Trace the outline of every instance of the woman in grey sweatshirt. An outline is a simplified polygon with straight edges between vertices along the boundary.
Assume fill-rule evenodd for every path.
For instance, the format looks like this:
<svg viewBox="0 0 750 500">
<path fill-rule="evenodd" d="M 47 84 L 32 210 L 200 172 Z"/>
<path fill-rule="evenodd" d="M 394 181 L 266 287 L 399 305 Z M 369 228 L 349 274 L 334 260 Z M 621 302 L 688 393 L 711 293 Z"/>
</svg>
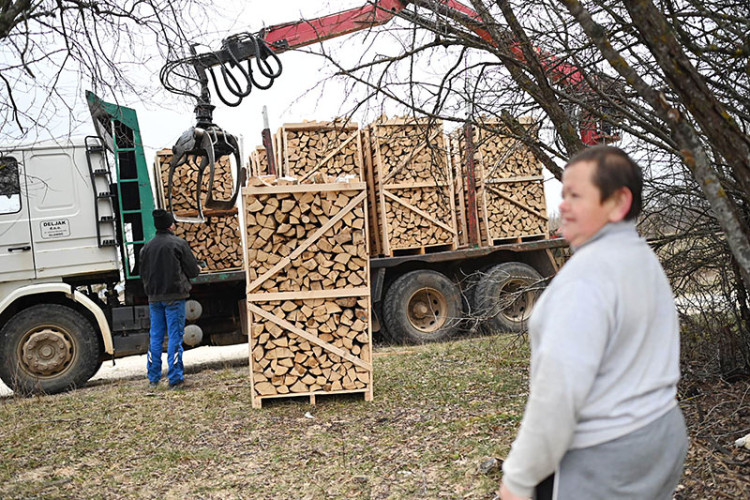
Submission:
<svg viewBox="0 0 750 500">
<path fill-rule="evenodd" d="M 530 322 L 531 356 L 530 393 L 521 427 L 503 467 L 502 500 L 555 498 L 560 499 L 670 499 L 681 475 L 687 448 L 687 432 L 676 399 L 676 387 L 679 377 L 679 326 L 671 288 L 656 255 L 636 232 L 635 221 L 641 209 L 642 174 L 639 167 L 619 148 L 600 146 L 586 150 L 571 160 L 563 174 L 562 232 L 575 252 L 537 302 Z"/>
</svg>

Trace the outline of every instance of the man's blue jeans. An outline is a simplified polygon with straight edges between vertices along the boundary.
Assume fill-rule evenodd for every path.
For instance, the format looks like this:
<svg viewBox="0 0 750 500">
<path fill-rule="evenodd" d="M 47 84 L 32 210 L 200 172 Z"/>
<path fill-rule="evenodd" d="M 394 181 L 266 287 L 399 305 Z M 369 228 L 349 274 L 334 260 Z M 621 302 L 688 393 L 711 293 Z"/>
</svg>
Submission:
<svg viewBox="0 0 750 500">
<path fill-rule="evenodd" d="M 163 345 L 165 334 L 168 334 L 168 348 L 167 352 L 168 364 L 168 379 L 171 386 L 184 380 L 183 353 L 183 341 L 185 322 L 185 300 L 150 302 L 150 346 L 147 358 L 148 377 L 150 382 L 157 382 L 161 379 Z"/>
</svg>

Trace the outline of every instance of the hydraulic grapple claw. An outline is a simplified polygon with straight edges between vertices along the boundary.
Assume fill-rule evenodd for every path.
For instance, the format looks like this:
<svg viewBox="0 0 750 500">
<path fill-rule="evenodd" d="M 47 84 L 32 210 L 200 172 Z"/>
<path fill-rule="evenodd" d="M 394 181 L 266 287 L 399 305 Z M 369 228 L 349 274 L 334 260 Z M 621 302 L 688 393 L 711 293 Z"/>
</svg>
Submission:
<svg viewBox="0 0 750 500">
<path fill-rule="evenodd" d="M 229 210 L 233 208 L 241 186 L 244 182 L 245 174 L 245 169 L 240 167 L 241 163 L 239 147 L 236 137 L 226 132 L 218 126 L 210 124 L 204 127 L 200 125 L 189 129 L 180 136 L 173 148 L 173 160 L 170 167 L 168 182 L 168 206 L 175 216 L 175 220 L 185 222 L 205 222 L 203 208 L 211 210 Z M 172 191 L 174 171 L 180 166 L 191 161 L 198 169 L 195 203 L 197 208 L 197 217 L 186 217 L 175 214 L 172 208 Z M 214 198 L 214 191 L 216 184 L 216 160 L 225 156 L 230 156 L 234 157 L 238 172 L 232 195 L 227 201 Z M 201 200 L 201 191 L 202 181 L 207 167 L 208 169 L 208 188 L 205 203 Z"/>
</svg>

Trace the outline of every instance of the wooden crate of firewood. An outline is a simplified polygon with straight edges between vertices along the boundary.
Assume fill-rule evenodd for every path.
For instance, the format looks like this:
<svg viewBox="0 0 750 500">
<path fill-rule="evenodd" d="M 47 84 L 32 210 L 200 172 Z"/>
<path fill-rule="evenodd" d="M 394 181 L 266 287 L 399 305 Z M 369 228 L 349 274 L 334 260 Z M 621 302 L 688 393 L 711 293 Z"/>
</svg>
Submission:
<svg viewBox="0 0 750 500">
<path fill-rule="evenodd" d="M 318 182 L 322 179 L 335 179 L 345 176 L 355 176 L 351 179 L 358 181 L 364 181 L 361 139 L 358 124 L 340 120 L 330 122 L 321 122 L 313 121 L 283 125 L 276 134 L 277 153 L 283 175 L 295 178 L 301 183 Z"/>
<path fill-rule="evenodd" d="M 264 399 L 294 396 L 308 397 L 314 405 L 316 396 L 337 393 L 362 393 L 367 401 L 372 400 L 372 351 L 369 265 L 365 184 L 360 182 L 327 184 L 272 185 L 251 178 L 251 185 L 243 190 L 243 208 L 246 238 L 247 313 L 249 324 L 250 374 L 253 407 L 260 408 Z"/>
<path fill-rule="evenodd" d="M 500 123 L 488 121 L 473 129 L 474 161 L 476 182 L 477 220 L 481 245 L 488 246 L 510 241 L 521 241 L 546 238 L 548 234 L 548 221 L 541 164 L 523 142 L 507 134 Z M 452 158 L 457 176 L 466 177 L 465 130 L 459 129 L 451 135 Z M 465 207 L 469 206 L 464 188 L 459 205 Z M 472 216 L 464 207 L 464 216 Z M 462 227 L 467 225 L 465 218 Z"/>
<path fill-rule="evenodd" d="M 382 118 L 368 126 L 366 133 L 371 160 L 372 175 L 371 186 L 376 198 L 371 202 L 371 213 L 377 218 L 380 252 L 387 256 L 428 253 L 432 251 L 453 250 L 458 246 L 452 174 L 450 168 L 447 145 L 443 132 L 442 122 L 404 117 L 391 119 Z"/>
<path fill-rule="evenodd" d="M 205 223 L 176 222 L 174 233 L 187 241 L 198 261 L 202 263 L 201 272 L 210 272 L 243 269 L 243 257 L 238 210 L 234 208 L 229 210 L 204 210 Z M 177 217 L 194 218 L 197 214 L 196 196 L 197 176 L 197 168 L 193 162 L 176 168 L 173 175 L 172 196 L 173 211 Z M 168 173 L 173 156 L 170 149 L 163 149 L 157 153 L 154 172 L 159 196 L 159 205 L 168 209 Z M 221 200 L 230 198 L 233 187 L 230 162 L 227 156 L 217 160 L 216 182 L 214 188 L 214 196 Z M 205 202 L 208 186 L 208 171 L 202 180 L 201 200 Z"/>
</svg>

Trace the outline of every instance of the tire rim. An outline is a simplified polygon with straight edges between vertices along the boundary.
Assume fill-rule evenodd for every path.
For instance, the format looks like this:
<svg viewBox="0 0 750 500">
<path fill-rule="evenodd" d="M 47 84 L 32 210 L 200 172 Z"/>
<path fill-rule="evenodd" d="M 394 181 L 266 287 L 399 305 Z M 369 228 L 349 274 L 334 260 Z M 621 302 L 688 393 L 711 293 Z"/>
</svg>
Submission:
<svg viewBox="0 0 750 500">
<path fill-rule="evenodd" d="M 72 340 L 68 333 L 61 329 L 49 326 L 42 326 L 28 332 L 19 347 L 19 357 L 23 370 L 36 377 L 45 377 L 59 374 L 64 371 L 70 366 L 74 353 Z"/>
<path fill-rule="evenodd" d="M 528 281 L 518 279 L 507 282 L 501 291 L 499 304 L 501 308 L 500 313 L 507 319 L 514 322 L 524 322 L 528 320 L 530 316 L 537 297 L 536 291 L 530 290 Z"/>
<path fill-rule="evenodd" d="M 409 298 L 407 306 L 408 310 L 407 312 L 410 323 L 418 330 L 425 333 L 434 333 L 444 326 L 447 320 L 446 316 L 447 306 L 447 302 L 443 294 L 437 290 L 432 288 L 422 288 L 418 290 Z"/>
</svg>

